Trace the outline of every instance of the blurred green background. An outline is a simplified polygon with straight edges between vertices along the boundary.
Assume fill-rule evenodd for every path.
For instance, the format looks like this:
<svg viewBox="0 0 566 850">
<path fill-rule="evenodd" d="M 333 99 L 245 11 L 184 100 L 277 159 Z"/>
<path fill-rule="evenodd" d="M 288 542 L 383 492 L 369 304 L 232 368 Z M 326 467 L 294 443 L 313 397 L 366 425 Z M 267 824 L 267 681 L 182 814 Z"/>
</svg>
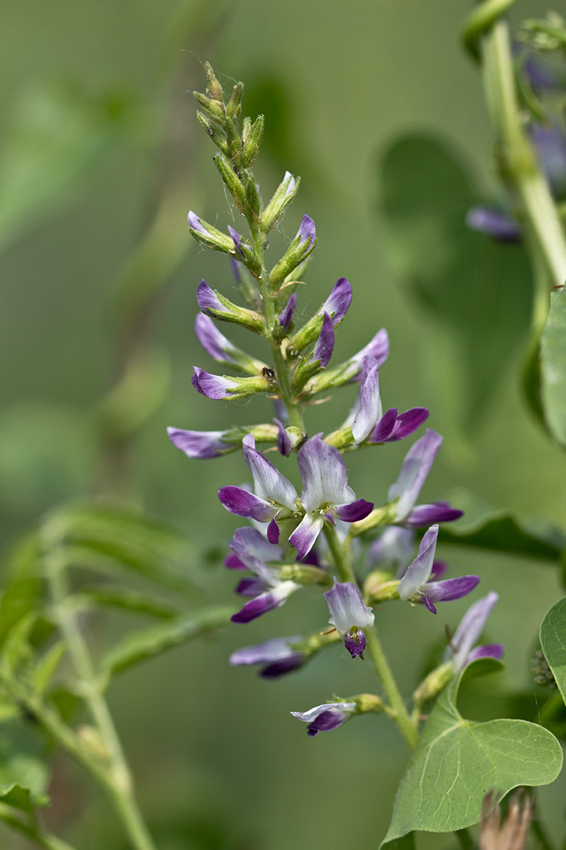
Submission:
<svg viewBox="0 0 566 850">
<path fill-rule="evenodd" d="M 424 501 L 452 497 L 456 503 L 514 509 L 522 518 L 545 517 L 564 524 L 566 464 L 528 414 L 520 395 L 521 346 L 511 351 L 476 423 L 461 424 L 466 385 L 446 369 L 454 343 L 400 281 L 382 213 L 381 159 L 399 135 L 417 131 L 445 140 L 457 158 L 471 169 L 473 191 L 481 198 L 497 195 L 490 167 L 490 132 L 477 71 L 458 46 L 458 29 L 471 4 L 466 0 L 385 0 L 180 3 L 176 0 L 3 0 L 0 9 L 0 362 L 0 526 L 3 548 L 55 502 L 95 492 L 119 495 L 186 531 L 202 564 L 195 578 L 218 601 L 232 601 L 232 582 L 210 549 L 223 549 L 238 521 L 218 505 L 217 487 L 247 478 L 240 455 L 208 462 L 190 461 L 168 444 L 165 426 L 207 430 L 271 419 L 268 401 L 211 402 L 190 387 L 192 364 L 216 371 L 192 335 L 199 279 L 232 297 L 235 287 L 226 258 L 190 244 L 184 218 L 189 208 L 223 228 L 232 223 L 212 157 L 213 149 L 196 121 L 192 88 L 204 89 L 203 62 L 209 58 L 223 83 L 245 81 L 244 113 L 265 112 L 268 124 L 259 169 L 265 198 L 288 170 L 303 177 L 302 189 L 281 228 L 292 237 L 304 212 L 315 218 L 319 242 L 298 307 L 308 317 L 341 275 L 352 281 L 355 299 L 337 338 L 336 361 L 358 349 L 383 325 L 389 330 L 392 354 L 380 377 L 385 406 L 425 405 L 446 441 L 424 492 Z M 111 691 L 111 701 L 161 850 L 278 850 L 291 847 L 333 850 L 349 845 L 377 847 L 387 827 L 396 786 L 408 757 L 403 743 L 386 718 L 364 718 L 312 741 L 288 713 L 372 686 L 371 670 L 350 662 L 336 646 L 297 675 L 275 683 L 260 681 L 252 670 L 230 669 L 227 656 L 235 647 L 315 628 L 326 619 L 323 600 L 305 592 L 282 609 L 246 627 L 234 626 L 124 674 Z M 445 548 L 454 572 L 475 571 L 482 577 L 482 593 L 495 588 L 502 597 L 489 625 L 489 637 L 507 646 L 507 680 L 516 688 L 529 688 L 528 660 L 543 613 L 561 593 L 557 573 L 547 565 Z M 78 768 L 57 759 L 48 822 L 85 850 L 123 848 L 113 816 Z M 438 616 L 395 604 L 377 615 L 403 690 L 409 693 L 445 623 L 456 626 L 466 601 L 442 608 Z M 395 476 L 407 446 L 396 444 L 349 458 L 352 485 L 360 496 L 380 502 Z M 141 423 L 126 410 L 118 425 L 110 392 L 127 362 Z M 337 427 L 354 395 L 348 390 L 311 414 L 310 429 Z M 542 806 L 556 838 L 563 832 L 564 781 L 543 792 Z M 517 3 L 513 19 L 546 12 L 546 2 Z M 12 850 L 28 846 L 1 828 L 0 846 Z M 157 213 L 161 211 L 145 253 L 135 253 Z M 421 846 L 451 847 L 454 840 L 421 837 Z M 109 635 L 122 628 L 118 618 L 103 621 Z M 142 389 L 136 381 L 135 363 L 141 363 Z M 245 335 L 229 334 L 240 345 Z"/>
</svg>

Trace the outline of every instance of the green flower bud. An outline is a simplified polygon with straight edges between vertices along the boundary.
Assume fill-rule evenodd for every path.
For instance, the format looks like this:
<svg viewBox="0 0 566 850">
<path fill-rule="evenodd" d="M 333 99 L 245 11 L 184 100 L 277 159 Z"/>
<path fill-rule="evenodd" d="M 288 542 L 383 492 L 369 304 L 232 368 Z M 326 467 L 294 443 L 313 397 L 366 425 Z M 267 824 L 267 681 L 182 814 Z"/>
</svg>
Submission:
<svg viewBox="0 0 566 850">
<path fill-rule="evenodd" d="M 207 114 L 221 125 L 225 124 L 225 119 L 224 108 L 217 101 L 212 99 L 201 93 L 194 91 L 193 95 L 204 111 Z"/>
<path fill-rule="evenodd" d="M 436 697 L 452 679 L 454 675 L 454 669 L 453 662 L 449 661 L 434 669 L 423 681 L 413 694 L 415 705 L 420 708 L 427 701 Z"/>
<path fill-rule="evenodd" d="M 264 210 L 262 214 L 260 224 L 262 232 L 266 234 L 271 230 L 285 209 L 290 204 L 297 193 L 300 183 L 300 178 L 295 179 L 290 172 L 286 172 L 283 180 Z"/>
<path fill-rule="evenodd" d="M 243 184 L 228 159 L 221 153 L 214 157 L 214 161 L 219 171 L 224 182 L 230 191 L 240 211 L 244 213 L 246 206 L 246 193 Z"/>
<path fill-rule="evenodd" d="M 317 567 L 299 564 L 284 565 L 279 572 L 279 579 L 282 581 L 291 580 L 302 585 L 309 585 L 314 584 L 329 587 L 333 585 L 333 579 L 327 571 Z"/>
<path fill-rule="evenodd" d="M 244 89 L 244 84 L 241 82 L 234 86 L 233 91 L 227 106 L 227 112 L 230 118 L 234 121 L 238 119 L 241 109 L 242 98 Z"/>
<path fill-rule="evenodd" d="M 210 119 L 205 116 L 203 112 L 197 111 L 197 118 L 215 144 L 225 153 L 229 153 L 229 148 L 227 136 L 223 129 Z"/>
<path fill-rule="evenodd" d="M 223 89 L 215 75 L 212 67 L 209 62 L 205 62 L 205 71 L 207 75 L 208 83 L 208 88 L 207 90 L 211 98 L 222 103 L 223 101 Z"/>
<path fill-rule="evenodd" d="M 253 164 L 259 152 L 259 148 L 262 140 L 264 129 L 265 120 L 263 115 L 259 115 L 249 131 L 245 136 L 245 140 L 241 155 L 242 161 L 242 165 L 246 168 L 250 168 Z"/>
</svg>

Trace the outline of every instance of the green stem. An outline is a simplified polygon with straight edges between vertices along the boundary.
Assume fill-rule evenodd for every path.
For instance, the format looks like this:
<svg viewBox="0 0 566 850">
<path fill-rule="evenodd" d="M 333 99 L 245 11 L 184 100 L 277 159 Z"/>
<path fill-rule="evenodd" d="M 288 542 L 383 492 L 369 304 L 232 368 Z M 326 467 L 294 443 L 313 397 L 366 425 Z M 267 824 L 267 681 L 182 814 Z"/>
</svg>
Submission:
<svg viewBox="0 0 566 850">
<path fill-rule="evenodd" d="M 375 628 L 364 629 L 366 637 L 366 647 L 371 657 L 388 699 L 390 706 L 394 713 L 393 717 L 407 743 L 413 750 L 418 740 L 418 732 L 415 724 L 410 718 L 386 658 Z"/>
<path fill-rule="evenodd" d="M 341 542 L 334 527 L 325 525 L 324 531 L 334 562 L 337 571 L 342 582 L 351 582 L 356 584 L 356 580 L 353 572 L 349 555 L 349 547 Z"/>
<path fill-rule="evenodd" d="M 101 768 L 97 768 L 95 774 L 103 783 L 121 818 L 132 845 L 137 850 L 156 850 L 134 795 L 132 778 L 108 707 L 100 691 L 95 670 L 87 647 L 77 623 L 74 612 L 65 604 L 68 593 L 65 572 L 56 548 L 52 548 L 46 558 L 46 572 L 50 587 L 54 611 L 83 688 L 83 696 L 107 751 L 109 763 L 109 772 L 104 771 L 101 778 Z M 81 760 L 92 770 L 92 764 L 81 756 Z"/>
<path fill-rule="evenodd" d="M 288 412 L 290 424 L 304 431 L 304 425 L 301 406 L 292 392 L 289 367 L 283 356 L 279 342 L 274 338 L 274 331 L 276 322 L 275 305 L 275 297 L 270 289 L 264 257 L 264 237 L 259 228 L 250 223 L 250 231 L 255 251 L 261 263 L 262 272 L 258 282 L 263 301 L 266 330 L 266 338 L 270 345 L 279 387 L 281 392 L 281 398 Z"/>
<path fill-rule="evenodd" d="M 505 175 L 518 194 L 524 215 L 526 226 L 535 249 L 544 260 L 554 286 L 563 286 L 566 279 L 566 240 L 547 182 L 540 169 L 535 154 L 527 136 L 517 100 L 513 65 L 508 28 L 504 21 L 499 20 L 485 37 L 483 46 L 484 72 L 486 96 L 499 141 Z"/>
</svg>

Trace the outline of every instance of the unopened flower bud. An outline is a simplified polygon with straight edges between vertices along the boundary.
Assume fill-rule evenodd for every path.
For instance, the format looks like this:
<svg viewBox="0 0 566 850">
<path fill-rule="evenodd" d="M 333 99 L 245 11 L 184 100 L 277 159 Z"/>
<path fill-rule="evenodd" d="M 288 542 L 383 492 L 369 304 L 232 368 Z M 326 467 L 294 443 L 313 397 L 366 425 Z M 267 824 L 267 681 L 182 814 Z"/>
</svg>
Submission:
<svg viewBox="0 0 566 850">
<path fill-rule="evenodd" d="M 240 112 L 244 87 L 243 83 L 241 82 L 234 86 L 232 94 L 226 108 L 229 116 L 232 120 L 236 120 L 239 116 Z"/>
<path fill-rule="evenodd" d="M 316 230 L 314 222 L 309 216 L 304 215 L 298 231 L 282 259 L 276 264 L 269 277 L 270 285 L 275 288 L 279 287 L 285 279 L 299 264 L 303 262 L 312 251 L 316 245 Z"/>
<path fill-rule="evenodd" d="M 329 587 L 333 585 L 333 579 L 327 571 L 318 567 L 301 564 L 284 565 L 279 572 L 279 577 L 281 581 L 290 580 L 302 585 L 309 585 L 314 584 Z"/>
<path fill-rule="evenodd" d="M 214 157 L 214 161 L 226 186 L 227 186 L 233 197 L 239 210 L 243 212 L 246 206 L 246 195 L 244 187 L 238 175 L 229 161 L 226 156 L 221 153 Z"/>
<path fill-rule="evenodd" d="M 222 251 L 226 253 L 234 253 L 234 248 L 233 243 L 230 237 L 215 228 L 198 217 L 194 212 L 190 211 L 188 214 L 189 229 L 194 238 L 202 244 L 212 249 Z"/>
<path fill-rule="evenodd" d="M 251 127 L 249 132 L 246 137 L 241 154 L 242 164 L 244 168 L 250 168 L 253 164 L 259 152 L 259 148 L 262 140 L 264 129 L 265 120 L 263 115 L 260 115 Z"/>
<path fill-rule="evenodd" d="M 199 285 L 197 292 L 198 303 L 202 311 L 208 316 L 240 325 L 258 333 L 262 333 L 264 326 L 261 317 L 255 312 L 234 304 L 222 295 L 209 287 L 203 279 Z"/>
<path fill-rule="evenodd" d="M 205 71 L 207 75 L 208 86 L 207 90 L 211 98 L 222 103 L 223 99 L 223 89 L 215 75 L 212 67 L 209 62 L 205 62 Z M 243 83 L 239 85 L 243 87 Z"/>
<path fill-rule="evenodd" d="M 262 232 L 266 234 L 271 230 L 283 212 L 293 199 L 297 193 L 300 183 L 300 178 L 295 179 L 290 172 L 286 172 L 283 180 L 262 213 L 260 224 Z"/>
<path fill-rule="evenodd" d="M 454 677 L 454 665 L 451 660 L 435 668 L 423 681 L 419 686 L 414 693 L 414 701 L 417 706 L 421 706 L 429 700 L 435 698 Z"/>
</svg>

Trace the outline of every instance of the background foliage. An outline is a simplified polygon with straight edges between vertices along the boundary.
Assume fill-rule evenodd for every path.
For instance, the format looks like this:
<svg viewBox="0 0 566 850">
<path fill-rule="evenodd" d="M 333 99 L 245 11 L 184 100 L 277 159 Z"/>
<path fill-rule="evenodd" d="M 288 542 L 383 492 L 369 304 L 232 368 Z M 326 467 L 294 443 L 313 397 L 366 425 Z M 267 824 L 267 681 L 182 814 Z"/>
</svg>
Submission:
<svg viewBox="0 0 566 850">
<path fill-rule="evenodd" d="M 197 554 L 191 578 L 219 604 L 233 603 L 218 557 L 237 522 L 217 504 L 217 487 L 246 478 L 239 455 L 205 465 L 180 457 L 166 439 L 165 426 L 208 429 L 226 427 L 227 409 L 196 394 L 189 384 L 192 363 L 209 367 L 192 334 L 199 278 L 231 294 L 228 260 L 190 246 L 184 215 L 191 207 L 210 220 L 223 198 L 188 92 L 202 83 L 202 62 L 209 57 L 224 79 L 245 79 L 248 111 L 266 113 L 268 162 L 261 179 L 274 188 L 285 168 L 303 176 L 300 200 L 282 226 L 292 235 L 304 211 L 315 219 L 321 248 L 302 303 L 317 306 L 340 275 L 350 278 L 355 299 L 337 341 L 337 358 L 386 325 L 393 351 L 381 377 L 384 402 L 431 407 L 431 423 L 446 439 L 426 492 L 449 495 L 474 518 L 487 506 L 510 509 L 531 523 L 543 515 L 562 522 L 566 505 L 564 457 L 552 448 L 522 403 L 518 382 L 525 282 L 520 249 L 500 245 L 502 267 L 517 264 L 514 335 L 507 344 L 479 322 L 459 347 L 448 318 L 432 315 L 427 281 L 438 270 L 457 315 L 467 280 L 442 252 L 430 254 L 459 223 L 417 214 L 435 212 L 425 180 L 404 232 L 416 227 L 426 263 L 400 266 L 400 241 L 389 238 L 383 210 L 392 199 L 380 164 L 394 161 L 396 138 L 408 132 L 443 142 L 455 162 L 456 188 L 447 186 L 457 212 L 462 198 L 492 199 L 495 189 L 487 166 L 490 138 L 478 73 L 457 46 L 458 29 L 470 5 L 462 0 L 357 0 L 349 5 L 290 0 L 268 5 L 254 0 L 208 4 L 120 0 L 83 3 L 7 0 L 2 4 L 0 106 L 0 362 L 0 525 L 3 547 L 55 502 L 96 492 L 120 493 L 186 532 Z M 226 664 L 231 649 L 272 636 L 272 627 L 260 620 L 241 633 L 237 625 L 122 674 L 109 694 L 155 833 L 164 850 L 268 849 L 307 844 L 313 849 L 341 847 L 345 839 L 366 846 L 383 838 L 406 757 L 404 744 L 383 718 L 369 718 L 311 742 L 287 714 L 319 702 L 337 646 L 302 674 L 271 684 Z M 502 594 L 489 628 L 507 647 L 506 675 L 517 691 L 534 691 L 526 663 L 544 613 L 561 594 L 555 560 L 521 560 L 447 546 L 443 553 L 458 571 L 481 574 L 483 585 Z M 47 821 L 85 848 L 121 848 L 118 830 L 101 797 L 83 811 L 89 787 L 80 770 L 62 757 L 56 769 Z M 400 686 L 410 688 L 425 659 L 415 649 L 410 630 L 415 618 L 431 642 L 439 629 L 424 612 L 394 609 L 381 616 L 398 619 L 391 663 L 406 670 Z M 353 455 L 350 478 L 356 490 L 383 497 L 405 451 L 402 446 L 378 456 L 379 468 Z M 541 793 L 544 813 L 557 837 L 562 834 L 563 779 Z M 276 612 L 281 635 L 301 631 L 301 599 Z M 171 240 L 165 256 L 148 240 L 140 260 L 135 247 L 153 224 Z M 331 683 L 340 693 L 360 688 L 346 663 Z M 132 354 L 126 395 L 107 395 L 123 375 L 125 348 Z M 471 387 L 469 362 L 482 341 L 481 382 Z M 545 3 L 517 3 L 516 18 L 544 13 Z M 104 642 L 122 629 L 122 616 L 105 615 Z M 453 628 L 467 603 L 453 603 L 448 614 Z M 475 700 L 475 719 L 488 720 L 490 707 Z M 0 835 L 8 850 L 25 846 L 11 834 Z M 251 419 L 244 400 L 236 411 L 242 424 Z M 419 840 L 447 847 L 450 836 Z M 135 422 L 126 400 L 145 413 Z M 163 206 L 164 187 L 178 186 Z M 135 380 L 140 361 L 144 381 Z"/>
</svg>

